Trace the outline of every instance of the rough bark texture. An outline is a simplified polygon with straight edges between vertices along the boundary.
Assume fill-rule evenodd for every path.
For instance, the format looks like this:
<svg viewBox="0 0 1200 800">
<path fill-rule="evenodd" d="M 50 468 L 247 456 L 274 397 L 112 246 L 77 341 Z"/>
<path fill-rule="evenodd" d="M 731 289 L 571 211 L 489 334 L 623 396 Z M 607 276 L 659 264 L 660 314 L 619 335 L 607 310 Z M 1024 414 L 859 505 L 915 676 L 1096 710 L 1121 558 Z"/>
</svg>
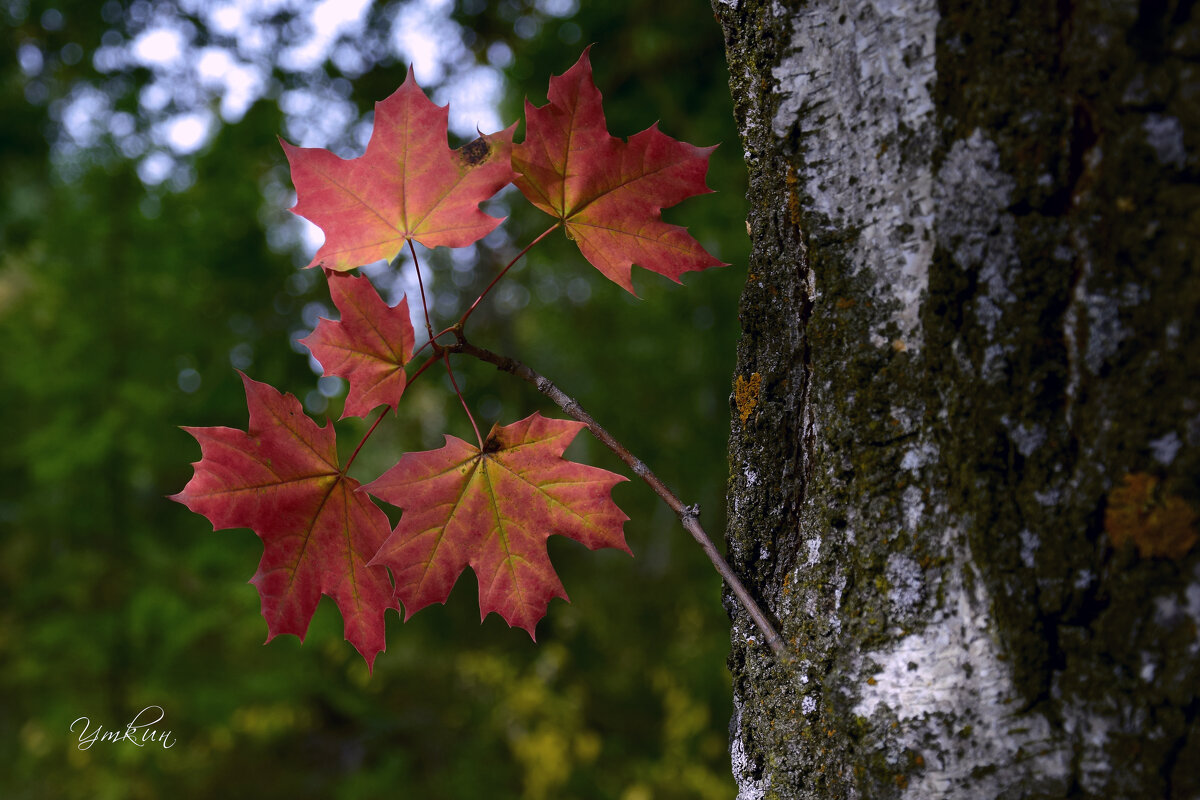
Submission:
<svg viewBox="0 0 1200 800">
<path fill-rule="evenodd" d="M 731 601 L 735 711 L 731 747 L 741 798 L 992 797 L 1200 798 L 1200 546 L 1195 546 L 1200 493 L 1200 12 L 1183 0 L 964 3 L 932 0 L 717 0 L 750 179 L 752 259 L 741 307 L 743 333 L 734 388 L 728 543 L 731 563 L 775 617 L 797 662 L 778 664 Z"/>
</svg>

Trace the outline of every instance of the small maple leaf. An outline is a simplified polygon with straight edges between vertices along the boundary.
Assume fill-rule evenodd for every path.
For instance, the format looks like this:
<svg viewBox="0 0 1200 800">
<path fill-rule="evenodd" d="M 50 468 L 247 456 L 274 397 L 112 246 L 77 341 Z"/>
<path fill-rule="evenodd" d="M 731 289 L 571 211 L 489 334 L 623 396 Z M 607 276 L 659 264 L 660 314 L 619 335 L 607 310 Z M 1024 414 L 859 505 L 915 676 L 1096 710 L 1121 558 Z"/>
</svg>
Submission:
<svg viewBox="0 0 1200 800">
<path fill-rule="evenodd" d="M 632 293 L 631 268 L 634 263 L 678 282 L 681 273 L 726 265 L 706 252 L 685 228 L 661 221 L 661 209 L 675 205 L 690 196 L 710 192 L 705 182 L 709 156 L 716 146 L 702 148 L 673 139 L 660 132 L 656 124 L 625 141 L 608 134 L 600 94 L 593 81 L 589 53 L 586 49 L 576 64 L 565 73 L 550 80 L 547 104 L 539 108 L 526 101 L 527 136 L 524 142 L 513 146 L 512 161 L 519 174 L 513 181 L 533 205 L 562 221 L 569 237 L 575 241 L 588 261 L 614 282 Z"/>
<path fill-rule="evenodd" d="M 385 649 L 384 610 L 396 607 L 387 570 L 367 563 L 391 531 L 387 516 L 339 469 L 332 422 L 321 428 L 304 414 L 297 398 L 242 375 L 249 411 L 248 431 L 219 427 L 183 428 L 201 444 L 202 459 L 194 464 L 194 477 L 172 499 L 207 517 L 216 529 L 247 527 L 263 540 L 264 555 L 251 582 L 258 588 L 270 638 L 290 632 L 303 640 L 322 593 L 332 597 L 344 617 L 345 636 L 371 666 L 377 654 Z"/>
<path fill-rule="evenodd" d="M 411 359 L 414 342 L 414 334 L 406 297 L 395 307 L 388 307 L 368 278 L 327 272 L 331 298 L 341 314 L 340 322 L 321 318 L 312 334 L 300 340 L 321 364 L 325 375 L 343 377 L 350 382 L 342 416 L 365 416 L 378 405 L 387 405 L 395 411 L 406 385 L 404 366 Z"/>
<path fill-rule="evenodd" d="M 438 246 L 461 247 L 473 243 L 494 229 L 502 220 L 483 213 L 477 206 L 512 181 L 511 142 L 516 125 L 495 134 L 484 135 L 454 152 L 447 145 L 448 106 L 436 106 L 417 85 L 411 66 L 404 84 L 388 98 L 376 104 L 374 128 L 364 155 L 347 161 L 321 148 L 298 148 L 280 140 L 290 164 L 298 200 L 292 211 L 319 226 L 327 238 L 310 264 L 343 271 L 384 259 L 392 260 L 410 238 L 430 248 Z"/>
<path fill-rule="evenodd" d="M 495 610 L 512 626 L 524 628 L 532 636 L 552 597 L 568 598 L 547 554 L 546 539 L 555 534 L 571 537 L 591 549 L 610 547 L 629 552 L 622 529 L 626 516 L 611 499 L 611 488 L 626 478 L 601 469 L 565 460 L 561 454 L 583 426 L 580 422 L 546 418 L 537 413 L 512 425 L 493 427 L 483 449 L 448 435 L 445 446 L 437 450 L 403 455 L 397 464 L 363 489 L 404 510 L 398 525 L 370 563 L 389 566 L 395 579 L 397 596 L 404 604 L 406 620 L 426 605 L 445 602 L 458 577 L 469 564 L 478 578 L 481 619 Z"/>
</svg>

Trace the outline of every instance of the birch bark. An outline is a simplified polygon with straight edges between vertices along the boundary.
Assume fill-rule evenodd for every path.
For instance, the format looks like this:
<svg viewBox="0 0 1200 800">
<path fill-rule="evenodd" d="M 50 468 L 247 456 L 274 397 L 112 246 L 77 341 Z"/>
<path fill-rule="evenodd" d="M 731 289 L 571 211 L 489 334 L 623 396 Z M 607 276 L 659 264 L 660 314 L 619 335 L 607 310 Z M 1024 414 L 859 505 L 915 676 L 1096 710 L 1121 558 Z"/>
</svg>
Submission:
<svg viewBox="0 0 1200 800">
<path fill-rule="evenodd" d="M 985 4 L 929 0 L 717 0 L 750 182 L 752 256 L 740 310 L 743 332 L 734 384 L 728 543 L 730 562 L 777 620 L 797 663 L 777 664 L 732 601 L 733 759 L 741 800 L 776 798 L 1200 797 L 1200 547 L 1196 547 L 1200 470 L 1200 20 L 1194 2 L 1071 0 Z"/>
</svg>

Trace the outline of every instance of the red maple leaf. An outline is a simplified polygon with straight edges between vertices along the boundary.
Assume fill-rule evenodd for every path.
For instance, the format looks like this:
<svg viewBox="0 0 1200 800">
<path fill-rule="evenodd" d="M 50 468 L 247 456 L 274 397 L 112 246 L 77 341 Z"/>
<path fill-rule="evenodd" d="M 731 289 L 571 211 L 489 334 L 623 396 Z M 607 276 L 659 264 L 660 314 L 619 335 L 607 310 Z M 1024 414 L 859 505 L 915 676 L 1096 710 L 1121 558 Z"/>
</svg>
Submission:
<svg viewBox="0 0 1200 800">
<path fill-rule="evenodd" d="M 419 87 L 410 67 L 405 84 L 375 107 L 375 125 L 364 155 L 347 161 L 321 148 L 298 148 L 281 141 L 291 167 L 298 200 L 292 211 L 321 227 L 327 238 L 309 266 L 321 266 L 342 271 L 396 256 L 409 238 L 429 247 L 463 247 L 483 237 L 503 221 L 481 212 L 478 206 L 512 180 L 511 141 L 516 125 L 495 134 L 483 135 L 454 152 L 447 145 L 448 107 L 435 106 Z"/>
<path fill-rule="evenodd" d="M 481 619 L 495 610 L 512 626 L 523 627 L 532 636 L 552 597 L 568 598 L 547 554 L 546 539 L 555 533 L 577 540 L 591 549 L 610 547 L 628 551 L 622 529 L 627 516 L 611 501 L 611 488 L 626 478 L 607 471 L 562 459 L 563 451 L 583 426 L 578 422 L 545 418 L 537 413 L 512 425 L 493 427 L 482 449 L 449 435 L 439 450 L 405 454 L 396 465 L 363 489 L 403 509 L 399 524 L 370 563 L 389 566 L 395 579 L 397 596 L 404 604 L 406 619 L 428 604 L 445 602 L 459 575 L 469 564 L 478 578 Z"/>
<path fill-rule="evenodd" d="M 249 412 L 248 431 L 219 427 L 183 428 L 200 442 L 202 459 L 194 464 L 194 475 L 182 491 L 170 498 L 207 517 L 216 529 L 247 527 L 263 539 L 264 553 L 252 583 L 258 588 L 270 638 L 290 632 L 303 640 L 322 593 L 332 597 L 344 617 L 345 636 L 371 666 L 377 654 L 385 649 L 384 610 L 396 607 L 392 587 L 385 568 L 367 564 L 391 531 L 386 515 L 364 494 L 356 491 L 360 483 L 342 473 L 338 465 L 332 422 L 321 428 L 304 414 L 297 398 L 243 376 Z"/>
<path fill-rule="evenodd" d="M 709 192 L 705 182 L 709 156 L 716 146 L 703 148 L 672 139 L 659 131 L 656 124 L 624 141 L 607 133 L 601 95 L 593 82 L 588 50 L 565 74 L 550 79 L 547 105 L 539 108 L 526 101 L 527 138 L 513 147 L 512 162 L 520 175 L 513 180 L 530 202 L 561 221 L 588 261 L 614 282 L 632 293 L 631 268 L 634 263 L 678 282 L 681 273 L 725 265 L 707 253 L 685 228 L 661 221 L 661 209 L 675 205 L 690 196 Z"/>
<path fill-rule="evenodd" d="M 301 341 L 321 364 L 325 375 L 343 377 L 350 382 L 342 416 L 365 416 L 378 405 L 386 405 L 395 410 L 406 385 L 404 366 L 411 358 L 414 342 L 414 334 L 406 297 L 395 307 L 387 306 L 368 278 L 327 272 L 331 298 L 341 314 L 340 322 L 321 318 L 313 333 Z"/>
</svg>

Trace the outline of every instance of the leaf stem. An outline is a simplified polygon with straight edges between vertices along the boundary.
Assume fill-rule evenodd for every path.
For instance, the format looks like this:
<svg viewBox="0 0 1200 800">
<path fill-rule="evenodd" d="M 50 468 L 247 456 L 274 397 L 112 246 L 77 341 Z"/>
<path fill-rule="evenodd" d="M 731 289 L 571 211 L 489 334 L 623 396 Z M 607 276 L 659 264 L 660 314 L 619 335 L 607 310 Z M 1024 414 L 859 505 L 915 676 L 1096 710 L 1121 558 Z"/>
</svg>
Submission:
<svg viewBox="0 0 1200 800">
<path fill-rule="evenodd" d="M 439 352 L 436 352 L 432 355 L 410 376 L 406 377 L 406 389 L 411 386 L 413 382 L 433 364 L 441 360 L 442 357 L 441 348 L 439 348 Z"/>
<path fill-rule="evenodd" d="M 363 436 L 344 466 L 340 471 L 342 475 L 347 475 L 350 467 L 356 458 L 359 452 L 373 433 L 389 410 L 385 406 L 375 421 Z"/>
<path fill-rule="evenodd" d="M 448 348 L 443 348 L 442 353 L 446 369 L 453 387 L 471 423 L 478 441 L 479 448 L 482 452 L 484 448 L 484 443 L 475 420 L 468 407 L 464 397 L 458 386 L 452 369 L 450 365 L 449 357 L 451 350 Z"/>
<path fill-rule="evenodd" d="M 356 458 L 359 452 L 373 433 L 389 410 L 385 407 L 371 426 L 365 433 L 342 469 L 340 474 L 345 475 Z M 414 374 L 406 379 L 406 388 L 411 386 L 414 381 L 430 366 L 440 360 L 445 355 L 444 351 L 438 355 L 435 355 L 425 361 Z"/>
<path fill-rule="evenodd" d="M 457 322 L 455 325 L 443 329 L 428 339 L 417 348 L 413 353 L 410 361 L 414 359 L 427 347 L 431 347 L 435 348 L 434 359 L 440 359 L 440 345 L 436 345 L 436 340 L 445 334 L 453 332 L 458 326 Z"/>
<path fill-rule="evenodd" d="M 506 273 L 534 246 L 555 230 L 560 227 L 561 222 L 557 222 L 533 240 L 512 259 L 489 284 L 481 293 L 458 321 L 458 327 L 463 325 L 483 299 Z"/>
<path fill-rule="evenodd" d="M 514 375 L 533 385 L 540 392 L 556 403 L 565 413 L 586 425 L 593 435 L 611 450 L 651 487 L 679 518 L 683 526 L 703 550 L 765 638 L 767 643 L 780 661 L 791 662 L 791 657 L 785 650 L 781 637 L 735 573 L 719 553 L 700 523 L 698 505 L 686 506 L 641 460 L 637 458 L 573 400 L 550 381 L 519 361 L 470 344 L 459 331 L 455 331 L 458 341 L 456 345 L 446 348 L 446 352 L 460 352 L 491 364 L 500 370 Z"/>
<path fill-rule="evenodd" d="M 427 308 L 424 309 L 429 338 L 413 353 L 414 357 L 427 347 L 435 344 L 437 338 L 461 328 L 483 299 L 506 273 L 534 246 L 555 230 L 561 226 L 561 222 L 557 222 L 533 240 L 514 257 L 486 287 L 462 316 L 456 324 L 443 329 L 437 333 L 433 333 Z M 418 264 L 417 268 L 418 282 L 421 287 L 422 303 L 425 307 L 425 298 Z M 416 265 L 415 250 L 412 254 Z M 412 244 L 410 239 L 410 249 L 412 249 Z"/>
<path fill-rule="evenodd" d="M 418 280 L 425 322 L 430 342 L 435 338 L 432 327 L 422 280 L 421 272 L 413 241 L 410 237 L 407 241 L 414 263 Z"/>
</svg>

